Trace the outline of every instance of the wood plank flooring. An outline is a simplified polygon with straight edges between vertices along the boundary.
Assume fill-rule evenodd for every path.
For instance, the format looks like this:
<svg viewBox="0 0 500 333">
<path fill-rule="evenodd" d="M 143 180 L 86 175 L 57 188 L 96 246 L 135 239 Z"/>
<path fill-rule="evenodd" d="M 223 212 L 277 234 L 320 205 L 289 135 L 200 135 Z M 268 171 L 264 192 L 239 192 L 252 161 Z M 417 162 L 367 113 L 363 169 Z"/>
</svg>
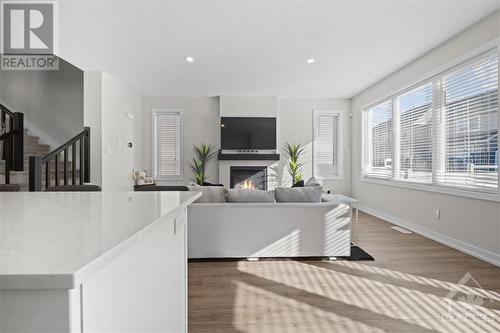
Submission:
<svg viewBox="0 0 500 333">
<path fill-rule="evenodd" d="M 404 234 L 390 228 L 391 224 L 366 214 L 360 214 L 359 231 L 359 246 L 375 257 L 376 261 L 284 261 L 238 262 L 203 262 L 189 263 L 189 332 L 500 332 L 500 268 L 415 234 Z"/>
</svg>

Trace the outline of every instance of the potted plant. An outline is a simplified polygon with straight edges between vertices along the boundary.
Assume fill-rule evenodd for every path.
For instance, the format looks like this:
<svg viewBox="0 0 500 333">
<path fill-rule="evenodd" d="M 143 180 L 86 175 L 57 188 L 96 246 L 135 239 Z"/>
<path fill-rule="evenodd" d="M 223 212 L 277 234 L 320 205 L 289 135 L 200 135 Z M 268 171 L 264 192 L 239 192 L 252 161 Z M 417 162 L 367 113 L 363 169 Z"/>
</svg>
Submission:
<svg viewBox="0 0 500 333">
<path fill-rule="evenodd" d="M 201 143 L 200 146 L 193 145 L 193 149 L 195 154 L 195 158 L 193 158 L 192 162 L 188 162 L 189 166 L 193 172 L 193 179 L 198 185 L 203 186 L 207 179 L 207 177 L 205 173 L 208 162 L 214 157 L 216 152 L 214 146 L 210 144 Z"/>
<path fill-rule="evenodd" d="M 303 180 L 302 168 L 305 163 L 299 160 L 304 152 L 304 148 L 299 144 L 291 144 L 287 143 L 285 149 L 289 160 L 286 166 L 289 173 L 292 178 L 292 184 L 294 185 L 299 182 Z"/>
</svg>

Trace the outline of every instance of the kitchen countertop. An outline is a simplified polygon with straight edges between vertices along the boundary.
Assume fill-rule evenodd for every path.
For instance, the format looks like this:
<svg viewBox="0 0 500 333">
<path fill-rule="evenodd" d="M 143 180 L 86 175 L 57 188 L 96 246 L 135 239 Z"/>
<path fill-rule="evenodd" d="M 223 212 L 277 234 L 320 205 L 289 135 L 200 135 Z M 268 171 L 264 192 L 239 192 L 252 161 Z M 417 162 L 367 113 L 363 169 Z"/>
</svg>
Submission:
<svg viewBox="0 0 500 333">
<path fill-rule="evenodd" d="M 18 192 L 14 193 L 0 193 L 0 289 L 72 289 L 129 248 L 140 241 L 144 234 L 179 214 L 202 194 L 197 192 Z"/>
</svg>

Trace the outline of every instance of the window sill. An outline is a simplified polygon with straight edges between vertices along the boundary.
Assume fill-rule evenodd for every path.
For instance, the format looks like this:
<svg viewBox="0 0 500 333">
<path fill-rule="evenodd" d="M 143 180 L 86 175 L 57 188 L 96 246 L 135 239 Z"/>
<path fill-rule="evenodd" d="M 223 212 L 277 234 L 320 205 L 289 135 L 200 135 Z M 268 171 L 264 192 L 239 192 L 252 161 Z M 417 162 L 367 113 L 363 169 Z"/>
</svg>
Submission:
<svg viewBox="0 0 500 333">
<path fill-rule="evenodd" d="M 437 193 L 454 196 L 497 202 L 500 202 L 500 195 L 497 193 L 490 193 L 492 194 L 456 189 L 451 188 L 433 185 L 420 184 L 416 183 L 410 183 L 394 180 L 388 180 L 372 178 L 369 178 L 361 176 L 360 181 L 362 182 L 397 187 L 412 190 L 424 191 Z"/>
</svg>

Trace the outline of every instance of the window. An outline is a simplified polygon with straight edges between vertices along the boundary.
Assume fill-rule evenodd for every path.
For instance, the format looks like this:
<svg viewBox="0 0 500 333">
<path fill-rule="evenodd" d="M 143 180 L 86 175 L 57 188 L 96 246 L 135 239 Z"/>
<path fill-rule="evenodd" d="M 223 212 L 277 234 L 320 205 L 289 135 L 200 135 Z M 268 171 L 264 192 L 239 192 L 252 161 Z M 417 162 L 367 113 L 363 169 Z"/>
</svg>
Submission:
<svg viewBox="0 0 500 333">
<path fill-rule="evenodd" d="M 498 190 L 498 59 L 496 54 L 492 54 L 487 57 L 483 57 L 444 76 L 441 83 L 444 96 L 443 111 L 444 137 L 444 164 L 438 174 L 437 180 L 440 184 L 488 192 Z"/>
<path fill-rule="evenodd" d="M 393 136 L 392 101 L 387 101 L 370 108 L 365 115 L 365 125 L 367 134 L 365 144 L 365 163 L 363 170 L 365 176 L 377 178 L 390 178 L 392 174 L 393 142 Z"/>
<path fill-rule="evenodd" d="M 182 178 L 181 151 L 181 136 L 182 110 L 153 110 L 154 148 L 153 154 L 154 164 L 154 178 L 159 180 L 178 179 Z"/>
<path fill-rule="evenodd" d="M 432 83 L 428 83 L 401 95 L 396 97 L 395 102 L 398 117 L 397 126 L 397 130 L 399 138 L 399 146 L 398 163 L 395 167 L 395 175 L 398 180 L 411 182 L 428 183 L 432 183 Z"/>
<path fill-rule="evenodd" d="M 332 179 L 341 177 L 341 135 L 340 131 L 341 127 L 341 116 L 339 112 L 326 110 L 313 110 L 313 117 L 314 136 L 313 141 L 313 154 L 314 176 L 321 179 Z"/>
<path fill-rule="evenodd" d="M 417 183 L 487 193 L 498 193 L 498 55 L 496 50 L 488 52 L 388 98 L 382 102 L 365 109 L 363 113 L 363 160 L 362 175 L 367 178 L 379 178 L 408 183 Z"/>
</svg>

